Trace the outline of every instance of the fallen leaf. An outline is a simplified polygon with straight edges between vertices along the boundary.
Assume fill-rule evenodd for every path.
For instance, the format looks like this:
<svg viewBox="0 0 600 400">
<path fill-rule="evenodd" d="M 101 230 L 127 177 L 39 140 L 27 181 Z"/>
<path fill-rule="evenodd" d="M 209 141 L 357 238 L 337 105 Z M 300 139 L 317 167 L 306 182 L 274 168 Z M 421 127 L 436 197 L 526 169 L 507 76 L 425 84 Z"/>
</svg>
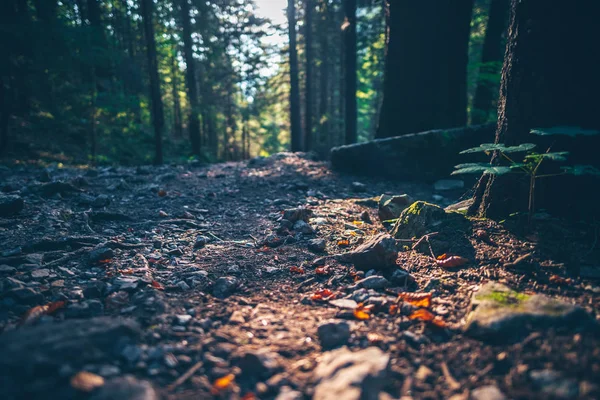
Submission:
<svg viewBox="0 0 600 400">
<path fill-rule="evenodd" d="M 337 241 L 337 245 L 340 247 L 346 247 L 350 245 L 350 244 L 349 240 L 345 239 Z"/>
<path fill-rule="evenodd" d="M 75 375 L 71 378 L 70 383 L 73 388 L 85 392 L 90 392 L 99 387 L 104 386 L 104 378 L 98 375 L 85 371 L 80 371 Z"/>
<path fill-rule="evenodd" d="M 436 316 L 428 310 L 422 308 L 415 311 L 407 317 L 411 320 L 417 319 L 431 323 L 436 326 L 442 328 L 446 327 L 446 324 L 440 316 Z"/>
<path fill-rule="evenodd" d="M 389 314 L 392 315 L 396 315 L 398 313 L 398 309 L 399 309 L 398 305 L 394 304 L 393 304 L 389 306 Z"/>
<path fill-rule="evenodd" d="M 158 191 L 158 195 L 159 197 L 163 197 L 167 196 L 167 191 L 166 191 L 162 189 Z"/>
<path fill-rule="evenodd" d="M 219 392 L 226 389 L 230 387 L 233 382 L 235 378 L 235 374 L 229 374 L 216 380 L 213 384 L 211 391 L 212 394 L 215 395 L 219 394 Z"/>
<path fill-rule="evenodd" d="M 365 320 L 370 319 L 370 311 L 373 309 L 372 305 L 366 307 L 363 303 L 359 303 L 357 307 L 355 308 L 354 313 L 355 318 L 359 320 Z"/>
<path fill-rule="evenodd" d="M 243 400 L 257 400 L 257 398 L 255 394 L 251 392 L 247 393 L 240 399 Z"/>
<path fill-rule="evenodd" d="M 551 275 L 549 279 L 550 282 L 553 283 L 560 285 L 569 285 L 573 284 L 573 280 L 570 278 L 565 278 L 558 275 Z"/>
<path fill-rule="evenodd" d="M 397 301 L 404 301 L 409 303 L 417 307 L 423 307 L 427 308 L 431 306 L 432 293 L 415 293 L 403 292 L 399 293 Z"/>
<path fill-rule="evenodd" d="M 317 290 L 311 297 L 311 300 L 316 301 L 327 301 L 332 299 L 336 296 L 335 295 L 331 290 L 327 289 Z"/>
<path fill-rule="evenodd" d="M 329 275 L 329 268 L 325 266 L 326 267 L 317 267 L 315 270 L 315 274 L 320 275 Z"/>
<path fill-rule="evenodd" d="M 450 268 L 459 267 L 468 263 L 468 259 L 464 258 L 460 256 L 448 256 L 445 254 L 441 255 L 443 256 L 438 256 L 436 260 L 436 264 L 440 267 L 445 268 Z"/>
<path fill-rule="evenodd" d="M 47 303 L 49 304 L 34 307 L 27 311 L 22 318 L 19 323 L 19 325 L 23 325 L 30 324 L 38 320 L 44 315 L 52 315 L 57 311 L 65 306 L 65 301 L 56 301 L 58 302 Z"/>
<path fill-rule="evenodd" d="M 288 270 L 292 273 L 299 274 L 304 274 L 305 272 L 304 268 L 293 266 Z"/>
<path fill-rule="evenodd" d="M 152 287 L 158 290 L 164 290 L 164 286 L 160 283 L 154 280 L 151 283 Z"/>
</svg>

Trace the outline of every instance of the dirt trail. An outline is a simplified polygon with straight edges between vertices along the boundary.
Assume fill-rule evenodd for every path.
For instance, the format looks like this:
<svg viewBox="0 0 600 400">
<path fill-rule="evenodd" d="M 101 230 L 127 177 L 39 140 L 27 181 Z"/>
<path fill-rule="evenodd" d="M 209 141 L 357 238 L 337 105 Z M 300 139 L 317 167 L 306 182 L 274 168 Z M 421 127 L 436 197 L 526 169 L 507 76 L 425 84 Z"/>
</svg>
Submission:
<svg viewBox="0 0 600 400">
<path fill-rule="evenodd" d="M 378 218 L 377 201 L 355 201 L 384 194 L 408 194 L 413 198 L 449 205 L 462 191 L 436 192 L 432 185 L 401 183 L 336 175 L 325 164 L 297 155 L 283 154 L 244 163 L 84 170 L 13 167 L 0 170 L 5 203 L 24 201 L 23 210 L 0 218 L 0 348 L 0 396 L 4 399 L 55 398 L 132 399 L 174 398 L 314 399 L 339 398 L 530 398 L 596 398 L 600 373 L 600 342 L 595 328 L 564 326 L 532 331 L 511 343 L 498 343 L 462 333 L 472 294 L 487 281 L 498 281 L 525 293 L 542 293 L 577 304 L 593 318 L 600 290 L 593 280 L 568 277 L 565 262 L 555 257 L 556 242 L 516 236 L 492 221 L 476 221 L 472 232 L 462 232 L 474 245 L 471 265 L 451 271 L 438 267 L 428 254 L 401 250 L 395 268 L 361 272 L 343 259 L 329 259 L 318 269 L 312 264 L 317 257 L 348 252 L 386 230 Z M 433 293 L 429 310 L 444 322 L 445 327 L 409 318 L 416 308 L 409 302 L 396 302 L 399 292 Z M 586 230 L 570 228 L 571 241 L 594 254 L 595 246 Z M 284 210 L 310 210 L 311 216 L 281 223 Z M 360 320 L 357 304 L 363 303 L 369 319 Z M 579 251 L 575 244 L 564 251 Z"/>
</svg>

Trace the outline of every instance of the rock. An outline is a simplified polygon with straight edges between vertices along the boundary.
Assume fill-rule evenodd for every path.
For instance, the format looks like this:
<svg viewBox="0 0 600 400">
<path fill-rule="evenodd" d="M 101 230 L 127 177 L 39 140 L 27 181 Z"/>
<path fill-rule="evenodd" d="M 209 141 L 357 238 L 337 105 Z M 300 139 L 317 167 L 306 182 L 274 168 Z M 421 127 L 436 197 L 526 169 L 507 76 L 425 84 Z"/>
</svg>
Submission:
<svg viewBox="0 0 600 400">
<path fill-rule="evenodd" d="M 401 212 L 413 202 L 412 198 L 410 198 L 407 194 L 390 196 L 388 195 L 382 194 L 379 199 L 378 206 L 378 215 L 381 221 L 386 221 L 398 218 Z"/>
<path fill-rule="evenodd" d="M 111 200 L 109 196 L 102 194 L 101 194 L 94 199 L 91 205 L 95 208 L 99 208 L 108 206 L 110 204 Z"/>
<path fill-rule="evenodd" d="M 296 232 L 299 232 L 305 234 L 313 234 L 314 232 L 313 228 L 306 222 L 302 220 L 298 220 L 298 221 L 294 223 L 293 228 Z"/>
<path fill-rule="evenodd" d="M 313 239 L 308 242 L 308 249 L 313 252 L 318 253 L 324 252 L 326 248 L 326 242 L 324 239 L 316 238 L 318 239 Z"/>
<path fill-rule="evenodd" d="M 123 344 L 137 340 L 141 334 L 140 328 L 134 320 L 103 317 L 81 320 L 69 320 L 58 323 L 51 323 L 28 326 L 17 330 L 3 333 L 0 343 L 0 374 L 2 381 L 0 388 L 0 398 L 6 399 L 17 398 L 47 398 L 49 393 L 59 393 L 61 382 L 60 372 L 62 367 L 68 365 L 75 371 L 80 370 L 87 364 L 101 364 L 118 356 L 117 344 Z M 110 398 L 131 398 L 118 396 Z"/>
<path fill-rule="evenodd" d="M 104 311 L 104 307 L 102 303 L 98 300 L 87 300 L 81 303 L 75 303 L 71 304 L 65 309 L 64 314 L 66 318 L 86 318 L 90 317 L 101 316 Z"/>
<path fill-rule="evenodd" d="M 331 149 L 330 156 L 332 168 L 336 170 L 356 174 L 371 176 L 383 176 L 396 180 L 423 181 L 434 181 L 444 177 L 448 177 L 453 170 L 454 165 L 473 161 L 458 153 L 462 150 L 477 146 L 483 142 L 493 142 L 495 130 L 495 124 L 435 130 L 423 132 L 405 132 L 400 136 L 373 140 L 363 143 L 341 146 Z"/>
<path fill-rule="evenodd" d="M 530 377 L 535 387 L 548 397 L 555 399 L 570 399 L 577 398 L 579 394 L 579 386 L 576 380 L 567 378 L 558 372 L 553 370 L 545 369 L 543 370 L 532 370 L 530 373 Z"/>
<path fill-rule="evenodd" d="M 263 350 L 249 351 L 243 354 L 238 363 L 239 368 L 242 370 L 242 374 L 247 377 L 254 377 L 263 380 L 268 378 L 281 369 L 281 363 L 278 354 L 265 349 L 261 349 Z"/>
<path fill-rule="evenodd" d="M 358 304 L 355 300 L 349 299 L 333 299 L 335 300 L 330 300 L 329 303 L 330 304 L 336 307 L 344 309 L 350 309 L 354 310 L 358 305 Z"/>
<path fill-rule="evenodd" d="M 413 276 L 405 270 L 399 268 L 394 270 L 391 277 L 391 281 L 394 285 L 401 286 L 406 286 L 415 282 L 415 280 Z"/>
<path fill-rule="evenodd" d="M 443 191 L 452 190 L 463 189 L 464 187 L 464 181 L 460 180 L 442 179 L 443 180 L 439 180 L 434 183 L 434 189 L 437 191 Z"/>
<path fill-rule="evenodd" d="M 415 379 L 416 379 L 422 382 L 426 381 L 433 373 L 431 369 L 424 365 L 420 365 L 415 374 Z"/>
<path fill-rule="evenodd" d="M 231 276 L 222 277 L 217 279 L 214 284 L 213 289 L 213 295 L 218 298 L 222 299 L 227 297 L 233 293 L 236 290 L 239 283 L 237 278 Z"/>
<path fill-rule="evenodd" d="M 350 290 L 354 290 L 359 288 L 372 289 L 376 290 L 385 288 L 390 286 L 390 282 L 382 276 L 372 275 L 358 281 L 353 285 L 349 287 Z"/>
<path fill-rule="evenodd" d="M 31 272 L 31 277 L 37 279 L 50 277 L 50 271 L 47 269 L 36 269 Z"/>
<path fill-rule="evenodd" d="M 47 197 L 51 197 L 57 194 L 65 195 L 66 194 L 79 191 L 79 189 L 69 183 L 60 181 L 51 182 L 47 183 L 35 188 L 42 196 Z"/>
<path fill-rule="evenodd" d="M 483 340 L 501 342 L 517 340 L 532 330 L 543 329 L 550 327 L 573 328 L 583 327 L 591 323 L 592 319 L 584 309 L 578 306 L 542 295 L 530 295 L 514 291 L 508 287 L 495 282 L 489 282 L 473 294 L 471 303 L 472 311 L 468 314 L 464 330 L 468 334 Z"/>
<path fill-rule="evenodd" d="M 469 228 L 469 222 L 465 216 L 456 212 L 447 212 L 442 208 L 436 205 L 421 201 L 417 201 L 402 211 L 390 234 L 396 239 L 418 239 L 426 234 L 437 232 L 437 234 L 429 238 L 429 242 L 435 254 L 452 253 L 461 255 L 467 258 L 472 258 L 474 253 L 473 247 L 468 239 L 467 235 L 458 233 L 467 231 Z M 430 250 L 427 242 L 423 241 L 417 250 L 421 251 L 426 254 L 430 254 Z"/>
<path fill-rule="evenodd" d="M 194 248 L 199 249 L 197 248 L 202 248 L 210 241 L 208 237 L 201 235 L 197 237 L 195 242 L 194 244 Z"/>
<path fill-rule="evenodd" d="M 8 265 L 2 264 L 4 265 L 0 265 L 0 274 L 12 274 L 16 272 L 16 268 L 12 267 Z"/>
<path fill-rule="evenodd" d="M 122 358 L 126 360 L 129 364 L 134 364 L 141 358 L 142 354 L 142 350 L 139 346 L 132 344 L 124 347 L 120 354 Z"/>
<path fill-rule="evenodd" d="M 288 386 L 282 386 L 275 400 L 300 400 L 304 399 L 304 395 L 300 392 L 292 389 Z"/>
<path fill-rule="evenodd" d="M 26 287 L 18 287 L 9 290 L 4 293 L 3 297 L 11 298 L 15 301 L 20 304 L 29 305 L 33 305 L 43 303 L 45 297 L 40 293 L 32 288 Z"/>
<path fill-rule="evenodd" d="M 388 373 L 390 357 L 377 347 L 370 347 L 353 353 L 346 347 L 324 353 L 320 362 L 314 370 L 313 377 L 315 388 L 313 400 L 328 400 L 333 399 L 356 400 L 377 400 L 382 389 L 388 378 Z"/>
<path fill-rule="evenodd" d="M 180 281 L 175 284 L 175 285 L 178 289 L 182 291 L 186 291 L 191 289 L 189 285 L 184 281 Z"/>
<path fill-rule="evenodd" d="M 356 182 L 352 182 L 351 187 L 354 192 L 365 192 L 367 188 L 366 185 L 360 182 L 354 181 Z"/>
<path fill-rule="evenodd" d="M 347 344 L 350 337 L 350 326 L 347 322 L 340 320 L 334 320 L 326 322 L 320 324 L 317 329 L 317 334 L 323 349 L 331 349 L 342 346 Z"/>
<path fill-rule="evenodd" d="M 313 214 L 312 210 L 302 207 L 297 208 L 284 210 L 283 215 L 283 219 L 290 221 L 291 223 L 295 223 L 297 221 L 301 220 L 305 222 L 309 221 Z"/>
<path fill-rule="evenodd" d="M 378 269 L 386 269 L 395 265 L 398 254 L 395 240 L 387 234 L 380 234 L 369 239 L 354 250 L 342 256 L 342 260 L 353 264 L 356 268 L 361 270 Z"/>
<path fill-rule="evenodd" d="M 24 201 L 21 197 L 14 195 L 0 195 L 0 217 L 8 217 L 19 213 L 24 207 Z"/>
<path fill-rule="evenodd" d="M 111 259 L 115 256 L 113 250 L 107 247 L 100 247 L 93 249 L 88 255 L 88 259 L 90 264 L 97 264 L 104 260 Z"/>
<path fill-rule="evenodd" d="M 191 321 L 193 317 L 190 315 L 186 315 L 176 315 L 174 320 L 174 324 L 179 325 L 188 325 Z"/>
<path fill-rule="evenodd" d="M 138 380 L 131 376 L 124 376 L 111 379 L 93 393 L 89 400 L 112 400 L 116 399 L 127 400 L 159 400 L 159 396 L 152 386 L 150 382 L 142 380 Z"/>
<path fill-rule="evenodd" d="M 471 392 L 471 400 L 505 400 L 506 396 L 501 392 L 497 386 L 493 385 L 488 385 L 486 386 L 478 387 Z"/>
<path fill-rule="evenodd" d="M 246 322 L 243 313 L 240 311 L 234 311 L 230 317 L 229 319 L 229 323 L 234 324 L 243 324 Z"/>
<path fill-rule="evenodd" d="M 119 276 L 113 280 L 113 284 L 119 289 L 117 290 L 127 291 L 131 292 L 136 290 L 140 282 L 139 278 L 132 276 Z"/>
</svg>

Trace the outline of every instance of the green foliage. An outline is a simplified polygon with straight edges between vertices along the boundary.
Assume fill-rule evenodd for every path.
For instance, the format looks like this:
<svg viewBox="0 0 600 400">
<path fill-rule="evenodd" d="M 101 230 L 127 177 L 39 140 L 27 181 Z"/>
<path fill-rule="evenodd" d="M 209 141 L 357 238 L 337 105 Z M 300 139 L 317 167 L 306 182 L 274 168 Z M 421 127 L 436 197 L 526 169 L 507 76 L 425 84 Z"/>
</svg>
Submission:
<svg viewBox="0 0 600 400">
<path fill-rule="evenodd" d="M 509 153 L 524 152 L 529 151 L 536 147 L 536 144 L 527 143 L 521 144 L 517 146 L 505 146 L 504 144 L 484 143 L 477 147 L 464 150 L 459 153 L 462 154 L 467 154 L 474 153 L 483 152 L 487 153 L 495 151 L 499 151 L 503 153 Z"/>
</svg>

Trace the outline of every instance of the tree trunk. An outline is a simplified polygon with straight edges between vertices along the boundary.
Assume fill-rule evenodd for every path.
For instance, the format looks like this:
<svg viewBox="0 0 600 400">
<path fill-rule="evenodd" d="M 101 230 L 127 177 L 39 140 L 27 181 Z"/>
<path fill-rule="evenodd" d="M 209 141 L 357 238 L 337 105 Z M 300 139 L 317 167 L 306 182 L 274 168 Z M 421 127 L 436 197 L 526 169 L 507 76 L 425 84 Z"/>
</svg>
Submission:
<svg viewBox="0 0 600 400">
<path fill-rule="evenodd" d="M 344 0 L 344 5 L 345 19 L 343 28 L 345 59 L 344 57 L 345 69 L 344 77 L 345 81 L 345 144 L 357 143 L 357 104 L 356 100 L 357 80 L 357 50 L 356 11 L 357 5 L 356 0 Z"/>
<path fill-rule="evenodd" d="M 163 149 L 162 140 L 164 124 L 163 106 L 160 88 L 160 79 L 159 77 L 153 21 L 153 9 L 154 5 L 153 0 L 141 0 L 141 12 L 143 21 L 146 43 L 146 48 L 150 86 L 151 112 L 154 131 L 155 145 L 155 164 L 163 164 Z"/>
<path fill-rule="evenodd" d="M 288 20 L 289 42 L 290 83 L 290 114 L 291 136 L 291 152 L 302 151 L 302 138 L 301 123 L 300 102 L 299 81 L 298 62 L 296 32 L 296 21 L 294 0 L 288 0 L 287 16 Z"/>
<path fill-rule="evenodd" d="M 331 122 L 331 116 L 329 113 L 330 87 L 329 83 L 330 65 L 329 27 L 330 21 L 329 16 L 330 12 L 327 0 L 322 0 L 320 6 L 319 42 L 320 57 L 319 74 L 320 81 L 319 88 L 319 113 L 318 117 L 319 129 L 319 141 L 320 147 L 325 146 L 328 151 L 331 146 L 330 128 Z"/>
<path fill-rule="evenodd" d="M 506 54 L 502 71 L 496 138 L 496 143 L 510 145 L 544 139 L 528 134 L 532 128 L 544 128 L 562 126 L 577 126 L 596 129 L 600 128 L 597 112 L 600 107 L 600 76 L 597 71 L 597 61 L 600 57 L 597 39 L 600 35 L 600 26 L 595 20 L 600 13 L 600 3 L 586 0 L 575 0 L 568 2 L 541 0 L 512 0 L 511 13 Z M 508 175 L 495 178 L 487 175 L 481 178 L 475 190 L 473 205 L 469 209 L 470 213 L 494 218 L 527 208 L 527 190 L 515 176 Z M 570 182 L 576 182 L 575 177 L 559 177 L 540 180 L 537 185 L 542 184 L 549 190 L 548 196 L 537 196 L 545 202 L 544 207 L 573 211 L 577 211 L 582 201 L 594 199 L 594 194 L 583 195 L 582 190 L 591 191 L 590 186 L 569 187 Z M 572 140 L 553 136 L 552 141 L 563 142 L 553 146 L 553 151 L 570 150 L 577 162 L 597 164 L 597 146 L 582 145 L 583 138 Z M 542 153 L 551 143 L 537 149 Z M 565 144 L 571 144 L 571 149 L 565 148 Z"/>
<path fill-rule="evenodd" d="M 494 76 L 500 72 L 504 51 L 503 41 L 502 38 L 507 26 L 507 16 L 510 4 L 510 0 L 492 0 L 489 11 L 489 15 L 484 40 L 476 90 L 474 97 L 471 115 L 471 122 L 474 124 L 482 124 L 488 121 L 489 115 L 492 110 L 498 89 L 490 78 Z"/>
<path fill-rule="evenodd" d="M 305 125 L 304 146 L 304 150 L 307 151 L 311 150 L 313 145 L 313 110 L 314 106 L 313 91 L 313 65 L 314 61 L 313 56 L 313 14 L 314 4 L 313 0 L 305 0 L 305 52 L 306 56 L 305 77 Z"/>
<path fill-rule="evenodd" d="M 184 56 L 186 64 L 186 83 L 190 107 L 190 113 L 188 121 L 188 127 L 190 140 L 193 154 L 197 156 L 201 154 L 199 113 L 198 104 L 198 98 L 196 77 L 192 43 L 192 34 L 190 18 L 190 8 L 188 0 L 181 0 L 181 17 L 183 32 L 184 52 Z"/>
<path fill-rule="evenodd" d="M 380 138 L 424 131 L 432 129 L 456 127 L 465 125 L 467 120 L 466 109 L 467 102 L 466 81 L 470 24 L 473 5 L 473 0 L 458 0 L 454 1 L 442 0 L 419 1 L 409 0 L 388 0 L 388 35 L 386 49 L 386 61 L 384 83 L 384 95 L 378 129 L 375 136 Z"/>
<path fill-rule="evenodd" d="M 182 119 L 181 112 L 181 105 L 178 87 L 178 83 L 177 74 L 178 70 L 177 65 L 176 53 L 175 51 L 171 58 L 171 74 L 172 86 L 173 108 L 173 136 L 178 139 L 181 139 L 183 136 Z"/>
</svg>

